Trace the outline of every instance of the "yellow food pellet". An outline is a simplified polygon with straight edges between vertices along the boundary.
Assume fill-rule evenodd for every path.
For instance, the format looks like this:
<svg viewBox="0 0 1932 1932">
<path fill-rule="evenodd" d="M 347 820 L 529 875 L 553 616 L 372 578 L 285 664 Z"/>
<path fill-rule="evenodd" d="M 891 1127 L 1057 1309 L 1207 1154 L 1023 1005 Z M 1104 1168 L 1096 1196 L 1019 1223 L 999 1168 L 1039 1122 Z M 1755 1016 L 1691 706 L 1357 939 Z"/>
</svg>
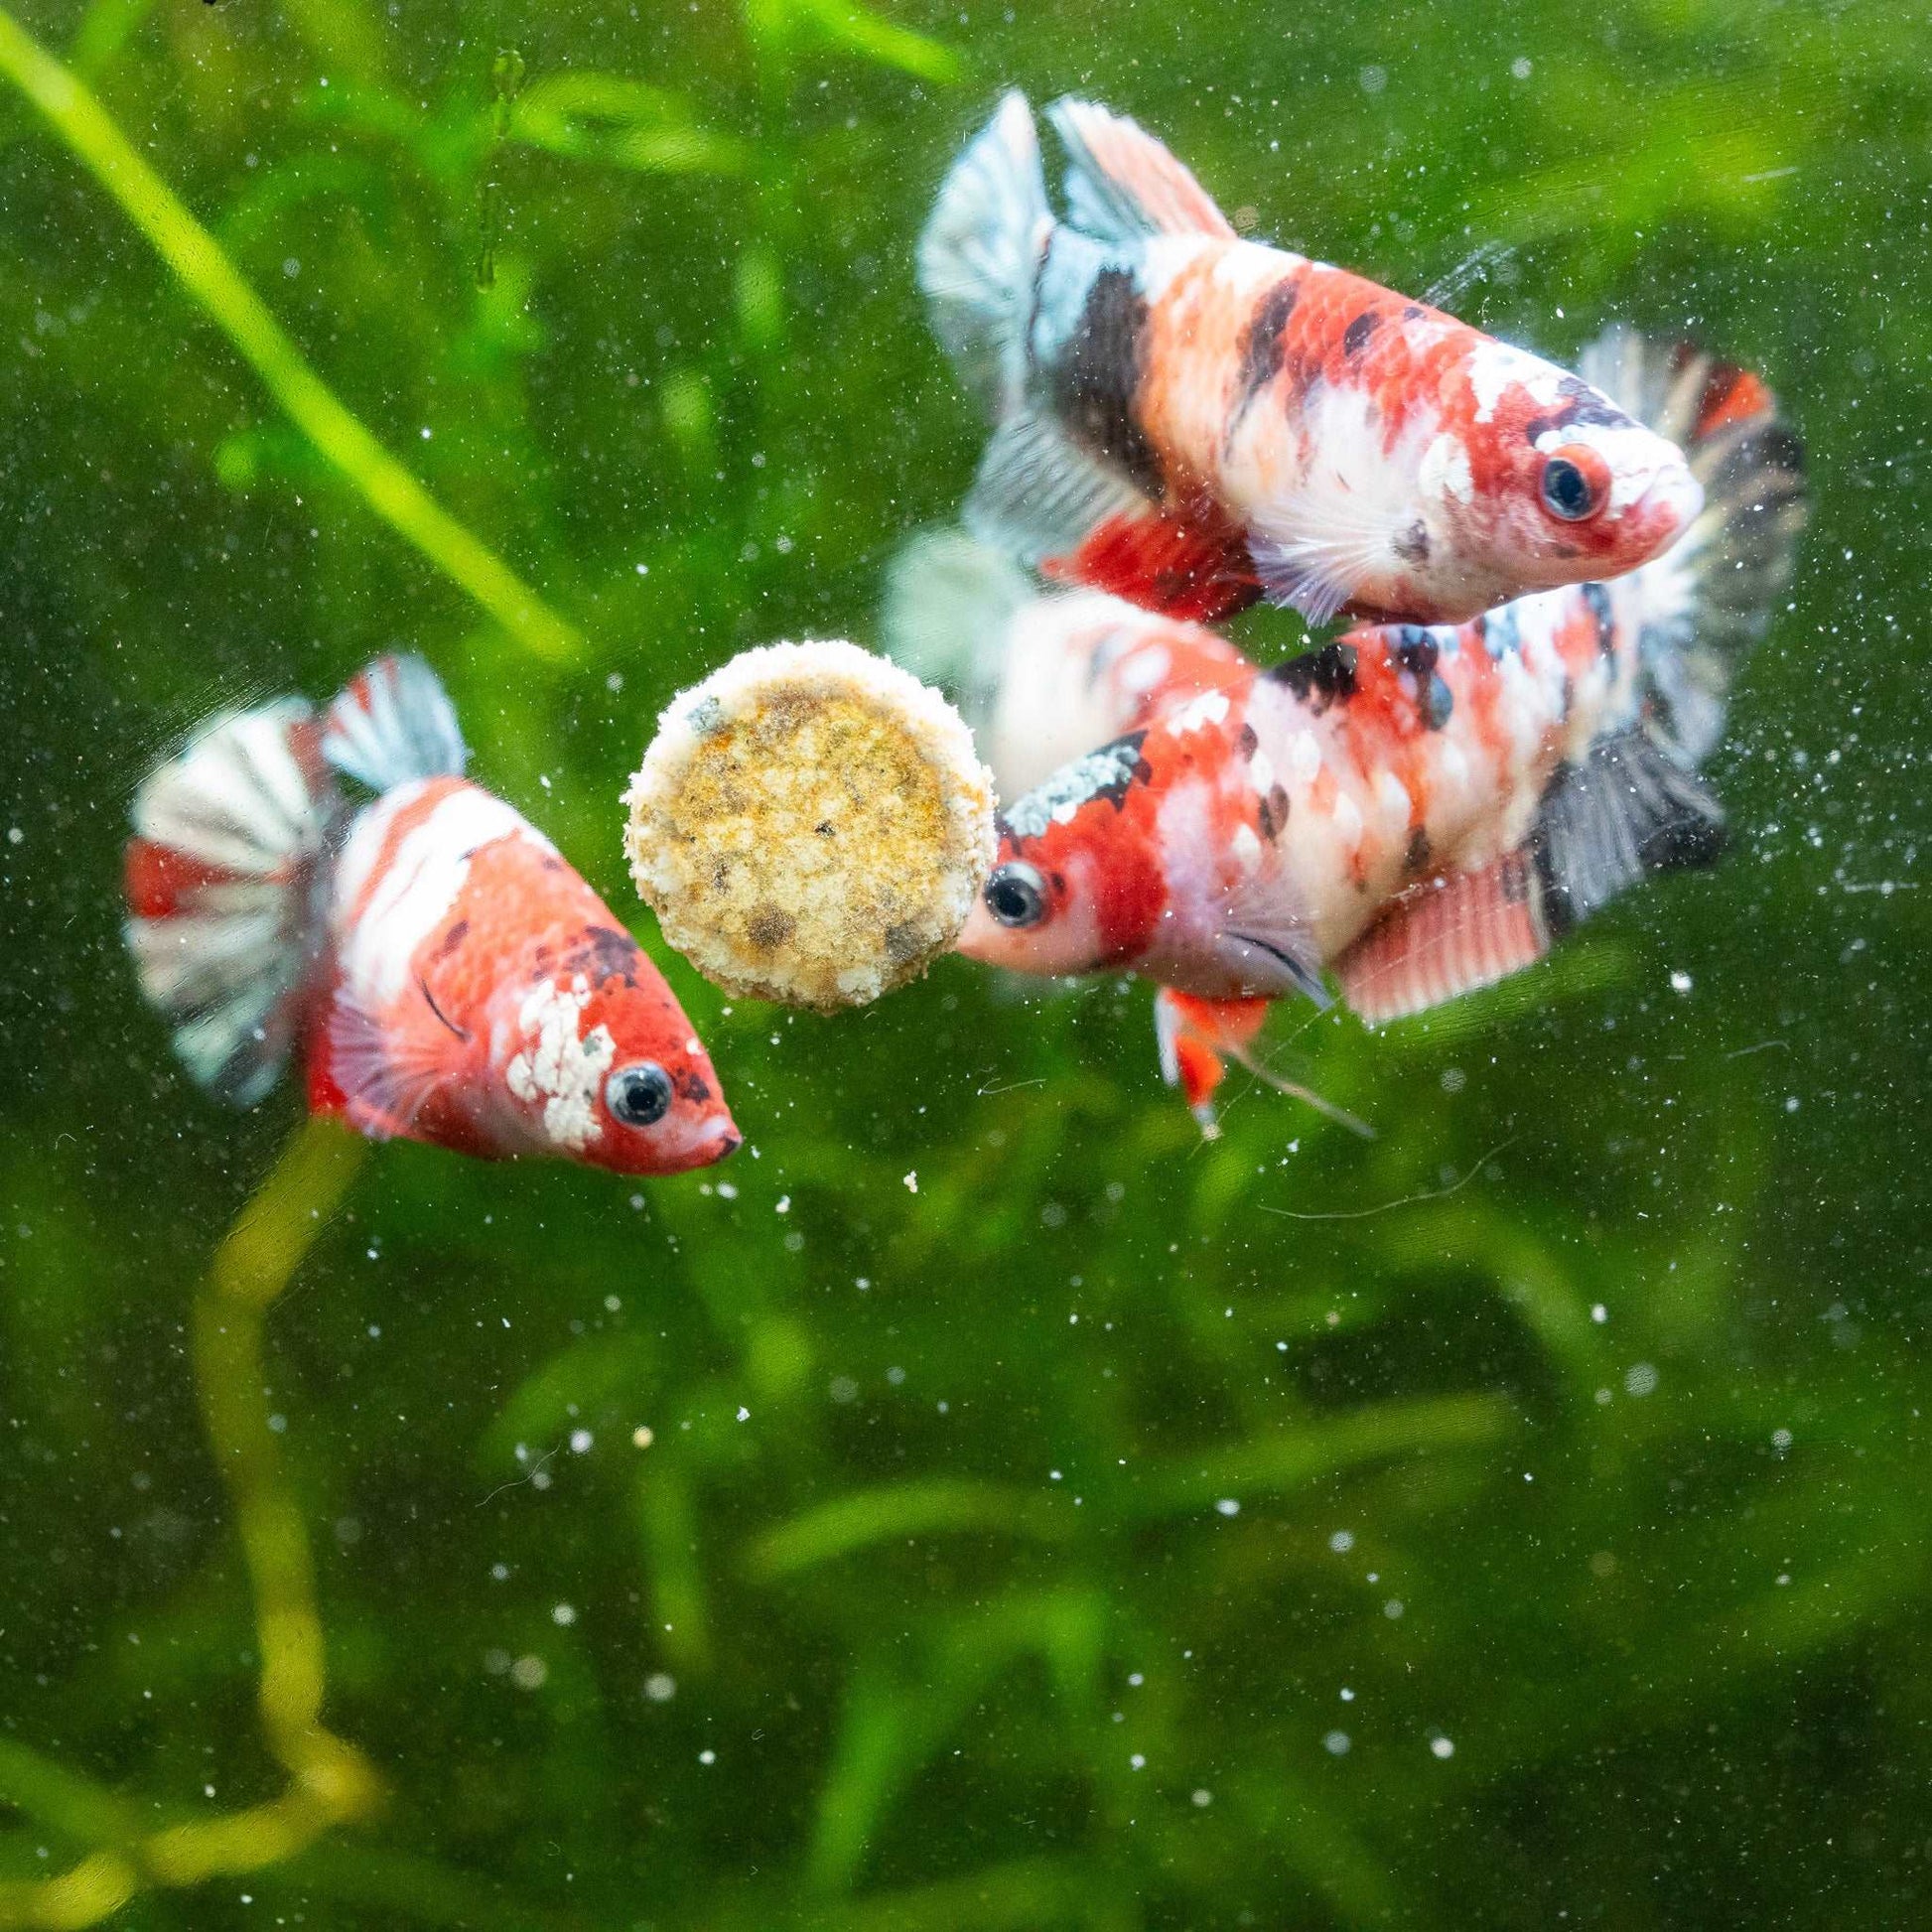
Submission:
<svg viewBox="0 0 1932 1932">
<path fill-rule="evenodd" d="M 666 940 L 731 993 L 823 1010 L 862 1005 L 918 975 L 953 943 L 990 869 L 994 851 L 992 786 L 964 724 L 944 699 L 896 666 L 846 642 L 768 645 L 743 654 L 672 702 L 627 793 L 626 851 L 639 893 L 657 914 Z"/>
</svg>

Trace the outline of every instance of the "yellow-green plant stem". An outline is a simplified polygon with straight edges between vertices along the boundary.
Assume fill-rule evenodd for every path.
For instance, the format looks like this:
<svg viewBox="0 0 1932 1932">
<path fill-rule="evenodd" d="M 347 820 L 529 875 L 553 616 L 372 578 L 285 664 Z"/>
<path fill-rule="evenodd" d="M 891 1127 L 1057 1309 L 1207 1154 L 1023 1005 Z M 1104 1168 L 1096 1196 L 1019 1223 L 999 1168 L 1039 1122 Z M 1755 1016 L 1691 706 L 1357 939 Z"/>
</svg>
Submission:
<svg viewBox="0 0 1932 1932">
<path fill-rule="evenodd" d="M 311 1121 L 300 1130 L 226 1235 L 195 1300 L 193 1351 L 197 1391 L 213 1453 L 233 1510 L 250 1581 L 261 1672 L 258 1703 L 265 1741 L 291 1781 L 280 1797 L 240 1811 L 138 1835 L 130 1831 L 52 1879 L 0 1885 L 0 1928 L 76 1928 L 97 1924 L 145 1887 L 184 1886 L 280 1863 L 306 1848 L 331 1827 L 367 1814 L 380 1797 L 380 1782 L 362 1754 L 322 1723 L 326 1663 L 308 1539 L 284 1474 L 267 1399 L 262 1342 L 263 1318 L 336 1209 L 366 1156 L 366 1144 L 329 1122 Z"/>
<path fill-rule="evenodd" d="M 0 71 L 32 101 L 64 142 L 136 225 L 192 296 L 249 363 L 280 406 L 371 508 L 457 584 L 523 645 L 544 658 L 562 661 L 576 654 L 582 637 L 477 536 L 448 513 L 334 394 L 214 240 L 129 142 L 99 101 L 79 79 L 0 7 Z"/>
</svg>

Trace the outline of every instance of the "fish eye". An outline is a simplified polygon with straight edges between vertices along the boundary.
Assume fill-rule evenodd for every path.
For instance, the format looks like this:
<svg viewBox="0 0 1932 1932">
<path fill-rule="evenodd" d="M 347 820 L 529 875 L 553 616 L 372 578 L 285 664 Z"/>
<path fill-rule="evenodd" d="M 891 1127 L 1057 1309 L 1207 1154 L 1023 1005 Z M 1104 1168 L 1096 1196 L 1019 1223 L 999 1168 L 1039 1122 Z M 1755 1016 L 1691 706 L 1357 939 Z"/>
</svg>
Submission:
<svg viewBox="0 0 1932 1932">
<path fill-rule="evenodd" d="M 1552 515 L 1569 522 L 1584 521 L 1599 512 L 1607 498 L 1607 468 L 1594 451 L 1577 447 L 1550 455 L 1544 466 L 1540 485 L 1543 504 Z"/>
<path fill-rule="evenodd" d="M 606 1103 L 612 1115 L 623 1125 L 641 1128 L 655 1124 L 668 1112 L 673 1096 L 671 1077 L 655 1062 L 643 1061 L 618 1068 L 608 1079 L 605 1092 Z"/>
<path fill-rule="evenodd" d="M 1026 927 L 1037 923 L 1045 911 L 1044 882 L 1035 868 L 1022 861 L 1012 861 L 996 868 L 988 880 L 983 896 L 988 910 L 1000 924 L 1010 927 Z"/>
</svg>

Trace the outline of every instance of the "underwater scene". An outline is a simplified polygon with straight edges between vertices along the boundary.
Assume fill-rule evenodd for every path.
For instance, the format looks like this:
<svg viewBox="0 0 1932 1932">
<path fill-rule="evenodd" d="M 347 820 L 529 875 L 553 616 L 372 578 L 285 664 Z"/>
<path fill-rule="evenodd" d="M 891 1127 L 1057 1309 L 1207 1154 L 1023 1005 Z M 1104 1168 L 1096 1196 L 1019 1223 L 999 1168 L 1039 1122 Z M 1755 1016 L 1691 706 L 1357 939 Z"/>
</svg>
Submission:
<svg viewBox="0 0 1932 1932">
<path fill-rule="evenodd" d="M 1932 1908 L 1932 1239 L 1928 1084 L 1923 489 L 1932 482 L 1932 19 L 1904 0 L 1633 0 L 1629 6 L 874 1 L 39 0 L 0 18 L 0 1928 L 476 1928 L 478 1932 L 1218 1932 L 1218 1928 L 1912 1927 Z"/>
</svg>

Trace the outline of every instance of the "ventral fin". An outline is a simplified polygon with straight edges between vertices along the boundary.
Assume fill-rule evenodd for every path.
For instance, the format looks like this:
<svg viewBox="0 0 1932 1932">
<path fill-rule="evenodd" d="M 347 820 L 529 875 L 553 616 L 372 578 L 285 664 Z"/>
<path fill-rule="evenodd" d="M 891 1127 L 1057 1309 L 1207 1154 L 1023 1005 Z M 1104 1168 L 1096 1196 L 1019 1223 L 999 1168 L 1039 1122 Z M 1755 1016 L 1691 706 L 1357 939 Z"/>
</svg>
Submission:
<svg viewBox="0 0 1932 1932">
<path fill-rule="evenodd" d="M 1219 1138 L 1213 1099 L 1225 1076 L 1225 1055 L 1245 1048 L 1262 1027 L 1271 1003 L 1265 1000 L 1207 1000 L 1163 987 L 1155 995 L 1154 1014 L 1161 1070 L 1167 1085 L 1178 1087 L 1206 1139 Z"/>
<path fill-rule="evenodd" d="M 1711 865 L 1724 848 L 1723 810 L 1698 779 L 1639 728 L 1595 744 L 1579 763 L 1562 766 L 1545 793 L 1530 842 L 1551 933 L 1558 936 L 1651 873 Z"/>
<path fill-rule="evenodd" d="M 1522 848 L 1478 870 L 1447 874 L 1419 884 L 1394 901 L 1334 964 L 1347 1004 L 1369 1025 L 1382 1025 L 1432 1008 L 1498 981 L 1539 960 L 1548 952 L 1551 937 L 1534 859 Z"/>
<path fill-rule="evenodd" d="M 1235 229 L 1192 174 L 1162 144 L 1132 120 L 1088 102 L 1066 96 L 1046 111 L 1069 156 L 1066 193 L 1070 225 L 1106 242 L 1126 243 L 1161 234 L 1237 238 Z"/>
<path fill-rule="evenodd" d="M 1107 517 L 1084 534 L 1083 540 L 1069 552 L 1045 557 L 1039 566 L 1043 576 L 1104 590 L 1159 614 L 1198 622 L 1216 621 L 1251 605 L 1259 592 L 1246 549 L 1239 536 L 1214 520 L 1197 518 L 1141 500 L 1130 510 Z"/>
</svg>

